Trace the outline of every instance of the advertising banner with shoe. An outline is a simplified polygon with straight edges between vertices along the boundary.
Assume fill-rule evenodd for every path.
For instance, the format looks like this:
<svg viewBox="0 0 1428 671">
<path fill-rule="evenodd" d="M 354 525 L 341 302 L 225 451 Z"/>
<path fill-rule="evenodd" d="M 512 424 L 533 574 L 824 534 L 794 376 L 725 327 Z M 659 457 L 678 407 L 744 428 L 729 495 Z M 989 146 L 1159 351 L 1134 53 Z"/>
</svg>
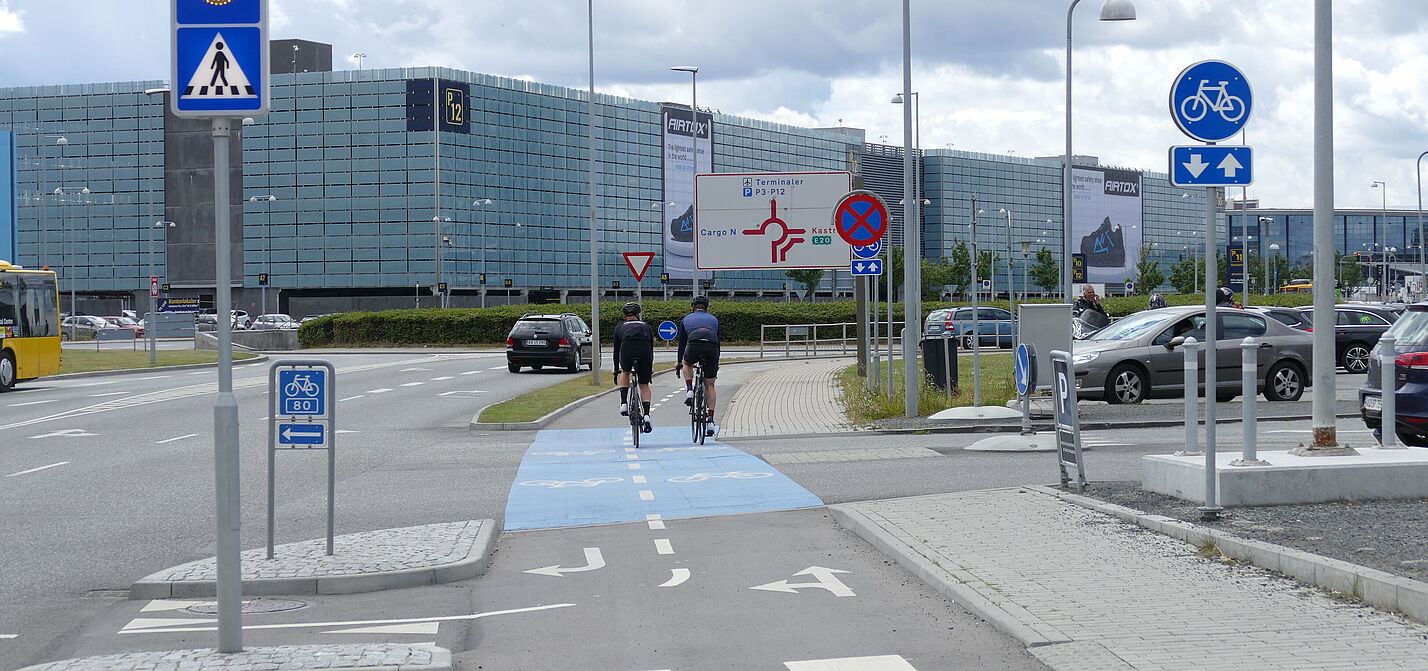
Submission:
<svg viewBox="0 0 1428 671">
<path fill-rule="evenodd" d="M 1094 167 L 1074 167 L 1072 193 L 1075 200 L 1072 225 L 1072 253 L 1083 255 L 1085 262 L 1085 281 L 1095 283 L 1120 283 L 1133 279 L 1142 243 L 1142 196 L 1143 176 L 1141 172 Z"/>
<path fill-rule="evenodd" d="M 693 175 L 713 172 L 712 114 L 699 113 L 696 123 L 688 107 L 662 106 L 662 135 L 664 203 L 670 203 L 661 214 L 664 253 L 663 258 L 664 270 L 672 280 L 690 280 L 694 269 L 694 192 Z M 699 279 L 712 279 L 712 272 L 702 272 Z"/>
</svg>

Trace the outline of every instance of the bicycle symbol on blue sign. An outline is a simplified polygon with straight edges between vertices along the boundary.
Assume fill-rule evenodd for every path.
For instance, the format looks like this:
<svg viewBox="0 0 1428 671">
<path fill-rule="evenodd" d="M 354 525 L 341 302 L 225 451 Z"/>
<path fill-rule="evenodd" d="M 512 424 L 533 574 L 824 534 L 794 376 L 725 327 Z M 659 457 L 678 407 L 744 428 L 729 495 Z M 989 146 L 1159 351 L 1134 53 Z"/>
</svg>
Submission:
<svg viewBox="0 0 1428 671">
<path fill-rule="evenodd" d="M 279 407 L 278 414 L 285 415 L 320 416 L 325 415 L 326 385 L 326 371 L 321 369 L 289 369 L 279 371 L 278 387 L 279 393 Z"/>
<path fill-rule="evenodd" d="M 1248 120 L 1253 105 L 1251 88 L 1244 74 L 1231 64 L 1214 59 L 1194 64 L 1182 71 L 1173 82 L 1170 97 L 1171 114 L 1177 125 L 1187 135 L 1203 142 L 1219 142 L 1237 134 Z"/>
</svg>

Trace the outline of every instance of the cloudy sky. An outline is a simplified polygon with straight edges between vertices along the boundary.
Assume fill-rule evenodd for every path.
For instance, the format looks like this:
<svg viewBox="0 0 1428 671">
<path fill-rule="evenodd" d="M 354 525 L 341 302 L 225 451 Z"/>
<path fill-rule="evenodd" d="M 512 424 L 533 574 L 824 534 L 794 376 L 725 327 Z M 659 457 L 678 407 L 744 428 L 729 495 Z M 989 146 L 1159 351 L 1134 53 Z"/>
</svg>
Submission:
<svg viewBox="0 0 1428 671">
<path fill-rule="evenodd" d="M 670 65 L 699 65 L 699 103 L 729 113 L 804 126 L 847 125 L 866 129 L 869 140 L 902 141 L 901 108 L 887 102 L 902 83 L 900 2 L 893 0 L 595 0 L 596 84 L 601 91 L 651 100 L 688 101 L 689 76 L 667 70 Z M 1137 22 L 1097 22 L 1100 0 L 1085 0 L 1077 11 L 1075 65 L 1076 153 L 1098 155 L 1104 163 L 1165 171 L 1167 146 L 1190 143 L 1173 126 L 1167 108 L 1168 87 L 1181 68 L 1203 59 L 1222 59 L 1240 66 L 1254 87 L 1255 108 L 1246 133 L 1256 152 L 1256 183 L 1248 193 L 1268 207 L 1312 206 L 1312 0 L 1137 0 Z M 1063 150 L 1064 25 L 1067 0 L 912 0 L 913 88 L 921 93 L 922 146 L 1030 156 L 1058 154 Z M 356 68 L 349 54 L 366 53 L 365 67 L 442 65 L 582 88 L 586 86 L 586 2 L 575 0 L 271 0 L 273 38 L 295 37 L 332 43 L 337 68 Z M 1428 3 L 1423 0 L 1339 0 L 1335 3 L 1336 197 L 1338 207 L 1380 207 L 1382 193 L 1369 183 L 1386 180 L 1389 207 L 1416 208 L 1414 159 L 1428 148 Z M 0 86 L 167 78 L 169 3 L 165 0 L 0 0 Z"/>
</svg>

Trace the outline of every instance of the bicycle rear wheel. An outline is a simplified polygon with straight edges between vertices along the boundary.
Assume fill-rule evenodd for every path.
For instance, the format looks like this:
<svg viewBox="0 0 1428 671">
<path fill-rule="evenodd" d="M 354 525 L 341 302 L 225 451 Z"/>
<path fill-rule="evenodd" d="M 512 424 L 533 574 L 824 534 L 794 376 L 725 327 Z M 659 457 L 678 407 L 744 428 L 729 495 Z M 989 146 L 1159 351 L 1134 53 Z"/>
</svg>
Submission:
<svg viewBox="0 0 1428 671">
<path fill-rule="evenodd" d="M 630 387 L 628 398 L 628 414 L 630 421 L 633 448 L 639 448 L 643 424 L 643 407 L 637 380 Z"/>
<path fill-rule="evenodd" d="M 696 381 L 694 411 L 695 419 L 694 442 L 699 445 L 704 445 L 706 436 L 708 415 L 702 376 Z"/>
</svg>

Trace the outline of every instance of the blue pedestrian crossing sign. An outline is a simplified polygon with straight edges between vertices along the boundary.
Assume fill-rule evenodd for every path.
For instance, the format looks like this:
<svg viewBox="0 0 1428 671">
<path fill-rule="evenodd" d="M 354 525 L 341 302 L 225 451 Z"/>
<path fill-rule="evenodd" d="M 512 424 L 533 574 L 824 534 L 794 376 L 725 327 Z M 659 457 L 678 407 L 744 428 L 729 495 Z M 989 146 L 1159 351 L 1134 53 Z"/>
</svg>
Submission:
<svg viewBox="0 0 1428 671">
<path fill-rule="evenodd" d="M 678 329 L 676 324 L 669 320 L 664 320 L 659 326 L 657 331 L 660 337 L 667 341 L 675 339 L 678 334 Z"/>
<path fill-rule="evenodd" d="M 861 259 L 850 262 L 850 268 L 851 274 L 855 276 L 879 276 L 883 274 L 883 262 L 879 259 Z"/>
<path fill-rule="evenodd" d="M 1180 187 L 1203 186 L 1209 187 L 1224 186 L 1243 186 L 1253 183 L 1252 148 L 1248 146 L 1214 145 L 1171 146 L 1169 172 L 1172 185 Z"/>
<path fill-rule="evenodd" d="M 327 389 L 327 371 L 323 369 L 305 369 L 290 368 L 279 370 L 277 383 L 278 397 L 278 415 L 291 416 L 321 417 L 326 415 Z"/>
<path fill-rule="evenodd" d="M 172 112 L 178 117 L 239 117 L 265 115 L 269 105 L 269 52 L 267 33 L 268 0 L 173 0 L 170 105 Z"/>
<path fill-rule="evenodd" d="M 326 433 L 326 428 L 325 424 L 293 423 L 278 424 L 277 435 L 277 443 L 283 445 L 321 445 L 325 443 Z"/>
</svg>

